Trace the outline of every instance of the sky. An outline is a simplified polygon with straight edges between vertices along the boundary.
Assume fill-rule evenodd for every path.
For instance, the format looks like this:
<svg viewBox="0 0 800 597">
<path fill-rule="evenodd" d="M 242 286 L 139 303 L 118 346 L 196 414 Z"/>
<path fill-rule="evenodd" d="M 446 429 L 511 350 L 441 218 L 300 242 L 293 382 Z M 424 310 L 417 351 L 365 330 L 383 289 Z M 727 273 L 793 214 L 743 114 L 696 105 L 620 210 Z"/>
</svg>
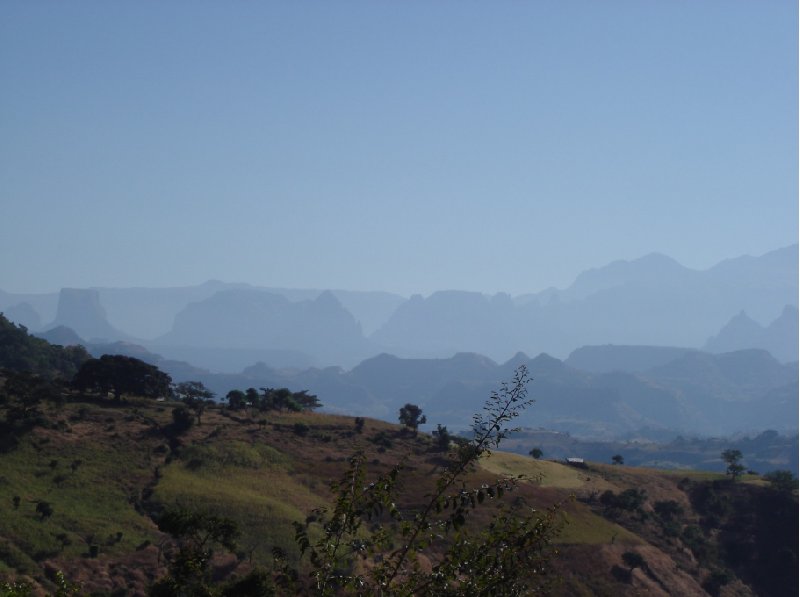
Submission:
<svg viewBox="0 0 800 597">
<path fill-rule="evenodd" d="M 390 291 L 405 295 L 451 289 L 518 294 L 567 285 L 583 270 L 659 251 L 696 270 L 742 254 L 759 255 L 798 241 L 798 4 L 792 0 L 575 1 L 237 2 L 35 2 L 6 0 L 0 8 L 0 288 L 10 292 L 51 292 L 65 286 L 183 286 L 214 279 L 268 286 Z"/>
</svg>

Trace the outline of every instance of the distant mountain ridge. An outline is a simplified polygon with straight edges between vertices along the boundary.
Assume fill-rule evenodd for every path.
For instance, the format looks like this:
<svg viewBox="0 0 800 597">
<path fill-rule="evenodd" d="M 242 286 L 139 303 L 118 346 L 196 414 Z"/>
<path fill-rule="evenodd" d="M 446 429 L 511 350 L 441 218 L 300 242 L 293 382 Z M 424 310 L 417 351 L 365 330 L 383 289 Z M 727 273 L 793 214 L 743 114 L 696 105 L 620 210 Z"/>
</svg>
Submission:
<svg viewBox="0 0 800 597">
<path fill-rule="evenodd" d="M 251 289 L 224 290 L 205 300 L 190 304 L 176 316 L 173 330 L 152 342 L 152 346 L 187 346 L 230 349 L 252 349 L 267 348 L 302 351 L 322 361 L 350 360 L 353 355 L 367 356 L 371 348 L 364 336 L 359 324 L 330 291 L 324 292 L 314 299 L 293 302 L 283 296 Z"/>
<path fill-rule="evenodd" d="M 744 257 L 725 261 L 705 271 L 691 270 L 662 255 L 654 254 L 632 261 L 620 261 L 582 273 L 570 287 L 562 291 L 549 289 L 541 293 L 512 299 L 503 295 L 490 296 L 461 292 L 437 292 L 426 298 L 414 297 L 398 309 L 389 321 L 369 338 L 389 351 L 404 356 L 440 356 L 459 351 L 477 351 L 501 361 L 518 351 L 566 355 L 579 346 L 608 344 L 682 346 L 699 348 L 735 314 L 744 309 L 766 320 L 773 320 L 787 304 L 796 306 L 798 293 L 797 244 L 759 257 Z"/>
<path fill-rule="evenodd" d="M 423 407 L 431 424 L 441 423 L 457 429 L 470 426 L 472 413 L 499 381 L 510 378 L 515 368 L 525 364 L 533 379 L 529 389 L 537 404 L 516 423 L 533 428 L 549 428 L 592 439 L 619 439 L 641 437 L 664 440 L 681 433 L 719 435 L 772 429 L 796 433 L 798 416 L 798 365 L 782 365 L 765 351 L 749 350 L 718 355 L 674 348 L 672 359 L 637 374 L 618 370 L 598 372 L 583 371 L 543 353 L 533 359 L 521 353 L 500 364 L 482 355 L 462 352 L 446 359 L 412 359 L 383 354 L 365 360 L 349 371 L 336 367 L 286 371 L 260 364 L 246 368 L 241 374 L 201 375 L 201 380 L 221 396 L 231 388 L 283 386 L 306 389 L 322 397 L 327 409 L 343 413 L 357 412 L 391 421 L 397 418 L 397 408 L 410 401 Z"/>
<path fill-rule="evenodd" d="M 760 348 L 768 351 L 780 360 L 786 362 L 798 360 L 798 308 L 793 305 L 787 305 L 779 317 L 767 326 L 762 326 L 753 320 L 743 311 L 731 319 L 718 334 L 708 339 L 704 346 L 705 350 L 718 353 L 751 348 Z"/>
<path fill-rule="evenodd" d="M 749 336 L 731 343 L 731 331 L 720 332 L 737 313 L 746 312 L 756 324 L 773 321 L 787 305 L 797 308 L 798 282 L 797 244 L 756 257 L 747 256 L 726 260 L 704 271 L 692 270 L 657 252 L 631 261 L 620 260 L 579 274 L 570 287 L 514 297 L 500 292 L 492 296 L 474 292 L 438 291 L 427 297 L 416 295 L 407 300 L 391 293 L 270 288 L 213 281 L 186 288 L 66 289 L 58 296 L 0 293 L 0 308 L 35 332 L 62 324 L 76 330 L 81 337 L 138 343 L 179 360 L 187 360 L 215 370 L 236 371 L 260 359 L 274 366 L 353 365 L 367 357 L 386 351 L 402 357 L 445 357 L 460 352 L 482 353 L 499 362 L 521 351 L 530 354 L 548 353 L 564 358 L 580 346 L 602 345 L 673 346 L 721 351 L 763 347 L 785 361 L 797 359 L 796 343 L 784 331 L 792 328 L 791 311 L 760 333 L 752 325 Z M 311 307 L 323 295 L 334 298 L 337 304 L 327 309 Z M 64 311 L 71 299 L 74 306 Z"/>
</svg>

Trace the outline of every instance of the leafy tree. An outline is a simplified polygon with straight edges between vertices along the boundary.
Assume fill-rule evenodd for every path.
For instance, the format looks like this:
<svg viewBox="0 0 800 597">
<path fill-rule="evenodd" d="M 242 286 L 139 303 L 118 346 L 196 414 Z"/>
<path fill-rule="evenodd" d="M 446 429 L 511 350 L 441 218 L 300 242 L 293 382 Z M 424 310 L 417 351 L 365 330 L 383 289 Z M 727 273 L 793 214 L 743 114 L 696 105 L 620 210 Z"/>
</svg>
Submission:
<svg viewBox="0 0 800 597">
<path fill-rule="evenodd" d="M 411 430 L 416 434 L 419 426 L 428 422 L 420 407 L 414 404 L 407 403 L 399 410 L 399 422 Z"/>
<path fill-rule="evenodd" d="M 730 476 L 733 482 L 745 471 L 745 467 L 740 462 L 743 456 L 741 451 L 737 449 L 728 449 L 723 451 L 721 455 L 722 460 L 727 464 L 726 474 Z"/>
<path fill-rule="evenodd" d="M 36 507 L 36 511 L 40 516 L 40 520 L 43 520 L 47 518 L 51 517 L 54 512 L 52 505 L 48 502 L 44 501 L 39 501 Z"/>
<path fill-rule="evenodd" d="M 622 554 L 623 562 L 629 567 L 631 571 L 635 568 L 646 568 L 646 563 L 643 557 L 639 553 L 635 552 L 626 552 Z"/>
<path fill-rule="evenodd" d="M 248 407 L 255 408 L 259 408 L 260 400 L 260 396 L 258 392 L 255 388 L 251 387 L 245 391 L 246 403 Z"/>
<path fill-rule="evenodd" d="M 504 384 L 498 392 L 493 392 L 482 413 L 474 416 L 473 439 L 453 453 L 449 464 L 438 477 L 425 503 L 407 511 L 401 508 L 402 465 L 398 465 L 371 483 L 366 482 L 364 454 L 357 454 L 351 458 L 348 473 L 332 487 L 335 498 L 334 507 L 315 510 L 304 524 L 295 523 L 297 543 L 309 560 L 314 593 L 322 595 L 358 594 L 363 595 L 521 595 L 536 592 L 546 582 L 547 564 L 552 554 L 549 543 L 558 530 L 556 506 L 543 512 L 525 506 L 521 497 L 512 504 L 502 500 L 504 493 L 517 487 L 514 479 L 502 478 L 493 483 L 470 488 L 466 477 L 481 457 L 490 453 L 514 430 L 505 426 L 533 401 L 526 399 L 528 379 L 525 367 L 519 367 L 510 385 Z M 489 502 L 494 504 L 496 513 L 490 524 L 478 529 L 466 523 L 474 510 Z M 293 570 L 285 567 L 283 579 L 293 579 Z"/>
<path fill-rule="evenodd" d="M 529 455 L 533 458 L 538 460 L 539 459 L 543 456 L 543 452 L 541 448 L 537 447 L 533 447 L 529 452 Z"/>
<path fill-rule="evenodd" d="M 113 392 L 115 400 L 120 400 L 123 393 L 155 398 L 170 395 L 171 379 L 169 375 L 161 371 L 155 366 L 135 358 L 123 355 L 104 355 L 97 359 L 91 359 L 83 363 L 73 379 L 73 386 L 82 391 L 89 391 L 105 393 Z"/>
<path fill-rule="evenodd" d="M 356 433 L 362 434 L 365 423 L 365 419 L 362 417 L 355 417 L 354 422 L 354 426 Z"/>
<path fill-rule="evenodd" d="M 176 384 L 173 391 L 176 398 L 186 403 L 191 406 L 194 402 L 212 400 L 215 394 L 209 390 L 202 382 L 196 381 L 187 381 Z"/>
<path fill-rule="evenodd" d="M 797 481 L 790 470 L 776 470 L 763 475 L 763 478 L 770 483 L 770 486 L 777 491 L 789 493 L 797 486 Z"/>
<path fill-rule="evenodd" d="M 437 424 L 437 429 L 431 433 L 436 440 L 437 450 L 444 452 L 448 450 L 450 446 L 452 436 L 448 431 L 446 427 L 441 425 L 442 424 Z"/>
<path fill-rule="evenodd" d="M 612 456 L 612 464 L 615 465 L 620 465 L 624 464 L 624 459 L 622 455 L 618 454 Z"/>
<path fill-rule="evenodd" d="M 185 403 L 194 410 L 197 416 L 198 425 L 201 425 L 201 417 L 207 404 L 213 401 L 214 393 L 207 389 L 203 383 L 198 381 L 188 381 L 177 384 L 174 388 L 173 393 L 177 398 Z"/>
<path fill-rule="evenodd" d="M 236 540 L 239 535 L 239 530 L 235 522 L 230 519 L 205 512 L 193 511 L 179 507 L 166 510 L 157 520 L 159 530 L 171 535 L 178 542 L 178 551 L 172 558 L 169 564 L 169 574 L 155 583 L 150 590 L 150 595 L 154 597 L 178 597 L 211 596 L 213 592 L 210 585 L 211 581 L 208 565 L 212 555 L 214 545 L 220 545 L 232 552 L 236 550 Z"/>
<path fill-rule="evenodd" d="M 177 406 L 171 412 L 173 421 L 169 431 L 174 435 L 178 435 L 187 431 L 191 428 L 194 423 L 194 418 L 188 409 L 183 406 Z"/>
<path fill-rule="evenodd" d="M 670 521 L 675 517 L 677 517 L 683 514 L 683 509 L 677 501 L 673 500 L 667 500 L 665 501 L 658 501 L 654 503 L 653 508 L 656 514 L 664 521 Z"/>
<path fill-rule="evenodd" d="M 312 410 L 323 406 L 316 395 L 309 394 L 307 389 L 302 391 L 292 393 L 291 399 L 300 406 L 302 410 Z"/>
<path fill-rule="evenodd" d="M 0 313 L 0 368 L 18 372 L 28 372 L 36 374 L 48 379 L 58 378 L 69 379 L 78 371 L 81 364 L 91 358 L 88 352 L 81 346 L 64 347 L 51 344 L 44 340 L 30 335 L 24 326 L 17 326 Z"/>
<path fill-rule="evenodd" d="M 21 437 L 37 426 L 46 426 L 48 422 L 41 408 L 42 401 L 47 400 L 61 401 L 61 388 L 58 383 L 28 372 L 2 371 L 0 375 L 0 451 L 9 451 L 17 446 Z"/>
<path fill-rule="evenodd" d="M 275 585 L 270 574 L 263 570 L 255 569 L 240 579 L 233 581 L 223 588 L 220 594 L 221 597 L 271 597 L 276 595 Z"/>
<path fill-rule="evenodd" d="M 228 407 L 232 410 L 240 410 L 246 407 L 247 401 L 246 394 L 240 390 L 235 389 L 228 392 L 226 396 L 226 400 L 228 401 Z"/>
<path fill-rule="evenodd" d="M 703 583 L 702 586 L 708 593 L 714 597 L 718 597 L 723 586 L 731 582 L 735 577 L 727 571 L 723 570 L 714 570 Z"/>
</svg>

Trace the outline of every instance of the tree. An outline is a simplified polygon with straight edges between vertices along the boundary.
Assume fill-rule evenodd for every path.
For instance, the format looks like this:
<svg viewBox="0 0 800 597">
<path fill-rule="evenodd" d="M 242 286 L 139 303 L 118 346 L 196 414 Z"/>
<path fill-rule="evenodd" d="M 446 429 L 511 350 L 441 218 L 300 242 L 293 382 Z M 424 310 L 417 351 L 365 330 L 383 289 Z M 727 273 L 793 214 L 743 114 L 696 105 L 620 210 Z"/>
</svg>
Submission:
<svg viewBox="0 0 800 597">
<path fill-rule="evenodd" d="M 416 436 L 419 425 L 427 423 L 427 420 L 420 407 L 414 404 L 406 403 L 399 411 L 399 422 L 413 431 Z"/>
<path fill-rule="evenodd" d="M 194 418 L 186 407 L 181 405 L 182 406 L 175 407 L 171 412 L 173 421 L 169 430 L 173 435 L 179 435 L 189 430 L 192 426 L 194 422 Z"/>
<path fill-rule="evenodd" d="M 362 417 L 355 417 L 354 422 L 354 428 L 356 432 L 357 433 L 362 434 L 365 423 L 365 419 Z"/>
<path fill-rule="evenodd" d="M 166 510 L 159 518 L 157 522 L 159 530 L 169 534 L 177 541 L 179 549 L 170 562 L 168 576 L 157 581 L 150 590 L 150 595 L 154 597 L 199 596 L 212 595 L 208 565 L 213 554 L 213 546 L 217 544 L 232 552 L 236 550 L 236 540 L 240 533 L 235 521 L 206 512 L 194 511 L 179 507 Z"/>
<path fill-rule="evenodd" d="M 302 410 L 312 410 L 323 406 L 316 395 L 310 394 L 308 390 L 302 390 L 302 391 L 292 393 L 291 400 L 298 404 Z"/>
<path fill-rule="evenodd" d="M 770 483 L 770 486 L 777 491 L 789 493 L 796 487 L 797 481 L 790 470 L 776 470 L 763 475 L 763 478 Z"/>
<path fill-rule="evenodd" d="M 639 553 L 635 552 L 626 552 L 622 554 L 622 558 L 625 564 L 629 567 L 631 571 L 635 568 L 646 568 L 646 563 L 643 557 Z"/>
<path fill-rule="evenodd" d="M 740 462 L 743 456 L 741 451 L 737 449 L 728 449 L 723 451 L 721 455 L 722 460 L 727 464 L 726 474 L 730 476 L 733 482 L 745 471 L 745 467 Z"/>
<path fill-rule="evenodd" d="M 682 515 L 684 511 L 678 502 L 674 500 L 666 500 L 664 501 L 656 501 L 653 506 L 654 511 L 663 521 L 668 522 L 674 518 Z"/>
<path fill-rule="evenodd" d="M 170 395 L 171 389 L 171 379 L 169 375 L 161 371 L 157 367 L 135 358 L 123 355 L 104 355 L 97 359 L 91 359 L 83 363 L 73 379 L 73 386 L 81 391 L 88 391 L 104 393 L 113 392 L 115 400 L 120 400 L 123 393 L 134 394 L 147 397 L 156 398 Z"/>
<path fill-rule="evenodd" d="M 339 483 L 333 483 L 334 507 L 314 510 L 304 523 L 295 522 L 296 538 L 302 554 L 309 556 L 313 594 L 326 595 L 354 594 L 365 595 L 525 595 L 537 592 L 547 581 L 548 563 L 554 552 L 548 546 L 559 529 L 557 506 L 542 511 L 527 506 L 521 496 L 516 500 L 503 500 L 503 495 L 517 487 L 515 478 L 502 478 L 470 488 L 467 474 L 473 470 L 480 458 L 491 453 L 513 430 L 506 426 L 533 402 L 527 399 L 528 370 L 523 366 L 516 371 L 513 382 L 492 393 L 482 412 L 473 417 L 473 438 L 451 453 L 450 461 L 436 479 L 434 487 L 423 503 L 404 509 L 402 466 L 397 465 L 370 483 L 366 483 L 364 454 L 351 457 L 349 470 Z M 471 513 L 483 504 L 492 504 L 495 515 L 489 523 L 481 527 L 468 523 Z M 296 577 L 296 571 L 286 566 L 282 577 L 286 582 Z M 420 410 L 410 410 L 411 420 L 419 422 Z"/>
<path fill-rule="evenodd" d="M 182 382 L 176 385 L 173 391 L 174 395 L 195 411 L 197 417 L 198 425 L 201 425 L 201 417 L 207 404 L 213 401 L 214 393 L 207 389 L 202 382 L 196 381 Z"/>
<path fill-rule="evenodd" d="M 49 518 L 54 512 L 52 505 L 48 502 L 44 501 L 39 501 L 36 507 L 36 511 L 40 516 L 40 520 L 44 520 L 45 518 Z"/>
<path fill-rule="evenodd" d="M 537 447 L 533 447 L 529 452 L 529 455 L 535 459 L 539 459 L 543 456 L 543 452 L 541 448 Z"/>
<path fill-rule="evenodd" d="M 245 393 L 237 389 L 235 389 L 228 392 L 226 396 L 228 403 L 228 407 L 232 410 L 240 410 L 246 407 L 247 403 L 247 398 Z"/>
<path fill-rule="evenodd" d="M 187 381 L 176 384 L 174 390 L 174 394 L 176 398 L 187 403 L 190 407 L 195 402 L 212 400 L 216 394 L 207 389 L 202 382 L 196 381 Z"/>
<path fill-rule="evenodd" d="M 622 455 L 618 454 L 617 454 L 613 456 L 612 457 L 612 464 L 615 465 L 620 465 L 624 464 L 624 459 Z"/>
<path fill-rule="evenodd" d="M 451 442 L 451 435 L 448 431 L 446 427 L 441 425 L 442 424 L 437 424 L 437 429 L 431 433 L 435 438 L 438 450 L 444 452 L 448 450 Z"/>
<path fill-rule="evenodd" d="M 248 407 L 259 409 L 260 401 L 260 396 L 258 392 L 255 388 L 249 387 L 245 392 L 246 403 Z"/>
</svg>

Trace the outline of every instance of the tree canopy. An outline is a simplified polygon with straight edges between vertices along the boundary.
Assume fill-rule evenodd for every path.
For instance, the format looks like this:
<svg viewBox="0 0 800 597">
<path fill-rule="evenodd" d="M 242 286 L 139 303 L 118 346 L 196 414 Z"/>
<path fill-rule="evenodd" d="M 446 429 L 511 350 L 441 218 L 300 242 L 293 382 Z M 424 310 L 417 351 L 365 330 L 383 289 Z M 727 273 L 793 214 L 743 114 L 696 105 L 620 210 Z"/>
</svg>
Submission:
<svg viewBox="0 0 800 597">
<path fill-rule="evenodd" d="M 74 346 L 64 347 L 51 344 L 44 340 L 30 335 L 24 326 L 17 326 L 11 322 L 0 313 L 0 368 L 20 372 L 24 371 L 38 374 L 48 378 L 61 377 L 69 380 L 78 370 L 81 364 L 91 358 L 83 346 Z"/>
<path fill-rule="evenodd" d="M 416 432 L 420 424 L 425 424 L 427 420 L 421 408 L 418 405 L 407 403 L 399 410 L 399 419 L 400 423 Z"/>
<path fill-rule="evenodd" d="M 155 366 L 135 358 L 122 355 L 104 355 L 97 359 L 91 359 L 83 363 L 73 379 L 73 386 L 82 391 L 98 392 L 103 393 L 113 392 L 115 400 L 119 400 L 123 394 L 132 394 L 153 398 L 169 396 L 171 392 L 171 379 L 169 375 L 161 371 Z"/>
<path fill-rule="evenodd" d="M 721 455 L 722 460 L 727 464 L 726 474 L 731 476 L 731 478 L 734 482 L 745 470 L 745 467 L 740 462 L 743 456 L 741 451 L 737 449 L 728 449 L 723 451 Z"/>
</svg>

